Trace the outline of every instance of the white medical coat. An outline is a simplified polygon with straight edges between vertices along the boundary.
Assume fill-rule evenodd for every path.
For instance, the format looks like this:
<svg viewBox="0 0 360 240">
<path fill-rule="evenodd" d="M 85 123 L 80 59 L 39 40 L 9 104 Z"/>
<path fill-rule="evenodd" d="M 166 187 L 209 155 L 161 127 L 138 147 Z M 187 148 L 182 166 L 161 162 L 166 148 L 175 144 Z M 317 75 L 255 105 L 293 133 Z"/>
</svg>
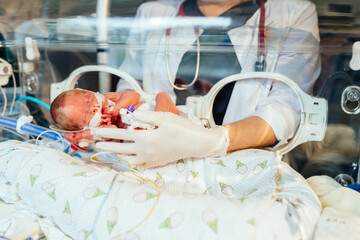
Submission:
<svg viewBox="0 0 360 240">
<path fill-rule="evenodd" d="M 312 87 L 320 72 L 320 59 L 318 51 L 319 37 L 317 15 L 314 4 L 304 0 L 267 0 L 266 5 L 266 15 L 265 19 L 266 33 L 266 71 L 280 73 L 287 76 L 299 84 L 304 91 L 311 92 Z M 265 120 L 272 128 L 279 142 L 277 147 L 288 141 L 295 133 L 300 120 L 300 107 L 296 95 L 286 86 L 280 82 L 264 79 L 238 81 L 235 85 L 224 117 L 223 124 L 234 122 L 250 116 L 258 116 Z M 153 29 L 146 29 L 139 25 L 135 25 L 129 36 L 126 57 L 120 68 L 127 72 L 137 79 L 142 80 L 143 87 L 146 92 L 155 94 L 162 91 L 167 92 L 175 103 L 176 97 L 172 86 L 169 82 L 166 65 L 165 46 L 166 39 L 165 28 Z M 258 27 L 260 10 L 257 10 L 253 16 L 243 26 L 232 29 L 228 33 L 243 72 L 253 72 L 258 52 Z M 190 49 L 194 50 L 194 43 L 196 39 L 194 27 L 172 28 L 169 40 L 169 61 L 171 78 L 174 79 L 183 55 Z M 155 18 L 176 18 L 181 1 L 167 1 L 144 2 L 138 9 L 136 19 L 141 19 L 145 22 Z M 129 85 L 119 80 L 118 91 L 128 89 Z"/>
</svg>

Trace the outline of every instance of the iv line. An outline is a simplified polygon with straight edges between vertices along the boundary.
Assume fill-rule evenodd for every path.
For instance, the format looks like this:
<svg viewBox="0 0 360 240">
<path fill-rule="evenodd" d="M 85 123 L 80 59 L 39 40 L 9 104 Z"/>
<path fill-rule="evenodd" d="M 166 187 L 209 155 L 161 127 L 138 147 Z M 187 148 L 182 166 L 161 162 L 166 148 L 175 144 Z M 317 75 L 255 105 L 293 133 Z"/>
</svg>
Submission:
<svg viewBox="0 0 360 240">
<path fill-rule="evenodd" d="M 119 239 L 119 237 L 129 233 L 133 231 L 139 227 L 146 221 L 147 221 L 150 216 L 153 212 L 158 204 L 160 200 L 161 195 L 161 191 L 160 186 L 155 182 L 157 181 L 152 180 L 147 177 L 144 178 L 136 173 L 132 170 L 130 164 L 126 162 L 128 166 L 129 171 L 136 177 L 146 182 L 150 182 L 154 184 L 158 191 L 158 194 L 157 199 L 155 203 L 146 216 L 138 223 L 133 227 L 130 229 L 116 235 L 115 237 L 111 238 L 112 239 Z M 100 153 L 96 153 L 89 157 L 90 161 L 98 163 L 100 162 L 107 163 L 112 163 L 114 162 L 100 161 L 95 157 L 98 155 L 100 155 L 109 152 L 98 152 Z"/>
<path fill-rule="evenodd" d="M 148 178 L 144 178 L 134 173 L 130 166 L 130 164 L 128 164 L 128 167 L 131 173 L 135 176 L 145 181 L 146 182 L 150 182 L 154 184 L 158 191 L 158 194 L 157 199 L 155 203 L 148 213 L 144 219 L 135 226 L 132 228 L 126 231 L 119 234 L 112 238 L 110 239 L 117 239 L 121 236 L 129 233 L 133 231 L 142 225 L 148 219 L 155 209 L 159 202 L 161 194 L 161 190 L 160 187 L 155 181 Z"/>
</svg>

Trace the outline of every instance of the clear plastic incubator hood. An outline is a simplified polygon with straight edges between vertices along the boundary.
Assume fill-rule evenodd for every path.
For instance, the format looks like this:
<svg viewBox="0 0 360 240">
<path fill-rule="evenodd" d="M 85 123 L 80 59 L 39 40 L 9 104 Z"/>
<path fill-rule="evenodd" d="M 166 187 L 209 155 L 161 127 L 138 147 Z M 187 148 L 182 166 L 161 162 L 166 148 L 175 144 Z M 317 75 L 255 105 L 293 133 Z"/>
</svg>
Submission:
<svg viewBox="0 0 360 240">
<path fill-rule="evenodd" d="M 274 22 L 273 17 L 265 15 L 265 28 L 261 27 L 260 10 L 256 14 L 257 7 L 247 6 L 245 16 L 236 16 L 237 12 L 224 14 L 219 17 L 207 17 L 188 6 L 184 9 L 180 1 L 176 1 L 168 14 L 160 13 L 162 8 L 172 4 L 156 6 L 160 8 L 151 15 L 145 4 L 139 7 L 144 1 L 49 1 L 25 2 L 19 0 L 1 4 L 1 46 L 2 70 L 8 66 L 13 75 L 2 73 L 0 81 L 7 97 L 7 108 L 3 110 L 3 116 L 17 119 L 20 115 L 33 116 L 32 123 L 48 129 L 53 122 L 48 109 L 52 101 L 60 92 L 77 87 L 103 93 L 131 88 L 139 92 L 144 100 L 154 101 L 156 92 L 167 91 L 176 105 L 188 105 L 188 109 L 207 126 L 219 125 L 251 115 L 251 110 L 242 110 L 247 104 L 234 104 L 236 98 L 230 93 L 249 94 L 243 101 L 264 101 L 265 96 L 255 94 L 252 88 L 245 90 L 247 81 L 251 81 L 266 90 L 264 94 L 276 86 L 291 97 L 298 115 L 295 120 L 297 130 L 273 149 L 283 149 L 283 153 L 287 153 L 284 159 L 305 177 L 320 174 L 329 175 L 346 185 L 356 182 L 358 178 L 358 120 L 360 92 L 357 81 L 358 69 L 351 69 L 349 62 L 360 54 L 353 45 L 359 40 L 358 4 L 355 0 L 343 4 L 336 1 L 315 1 L 319 23 L 309 23 L 290 30 L 280 26 L 286 26 L 286 19 L 278 27 Z M 33 136 L 11 133 L 2 129 L 2 139 L 14 137 L 24 139 Z M 284 131 L 292 124 L 285 119 L 277 125 L 289 124 Z M 279 93 L 279 102 L 288 101 Z M 232 115 L 225 110 L 237 111 Z M 336 22 L 341 17 L 345 23 Z M 181 4 L 181 12 L 176 12 Z"/>
<path fill-rule="evenodd" d="M 190 0 L 186 6 L 179 1 L 153 3 L 156 9 L 149 10 L 143 3 L 155 1 L 89 1 L 52 1 L 48 0 L 30 1 L 17 0 L 0 3 L 0 41 L 0 82 L 3 92 L 1 99 L 1 116 L 16 120 L 22 116 L 30 116 L 34 119 L 24 121 L 47 129 L 53 122 L 49 112 L 49 106 L 56 96 L 62 92 L 76 87 L 103 93 L 131 88 L 139 92 L 144 101 L 154 102 L 156 92 L 167 91 L 175 104 L 187 106 L 188 114 L 199 118 L 207 127 L 223 124 L 249 116 L 270 98 L 279 104 L 291 105 L 298 114 L 283 113 L 286 117 L 274 125 L 279 133 L 277 137 L 292 128 L 297 129 L 292 133 L 287 133 L 288 139 L 279 139 L 279 144 L 270 147 L 281 151 L 285 154 L 284 160 L 305 177 L 322 174 L 330 176 L 346 186 L 358 181 L 360 89 L 359 79 L 360 53 L 359 1 L 313 0 L 317 10 L 318 22 L 293 23 L 293 30 L 286 27 L 291 18 L 284 15 L 282 24 L 276 25 L 272 13 L 273 9 L 269 7 L 261 20 L 261 2 L 248 4 L 244 14 L 240 16 L 237 8 L 218 17 L 205 17 Z M 15 129 L 1 128 L 1 140 L 14 139 L 33 139 L 35 134 L 16 131 L 16 122 Z M 246 101 L 258 103 L 251 110 L 246 109 Z M 264 91 L 259 95 L 254 86 Z"/>
<path fill-rule="evenodd" d="M 181 159 L 168 168 L 185 179 L 182 183 L 175 182 L 174 189 L 184 183 L 183 189 L 188 190 L 170 204 L 186 208 L 187 200 L 200 208 L 209 204 L 224 209 L 224 214 L 208 208 L 197 215 L 202 216 L 188 226 L 199 227 L 194 236 L 205 236 L 204 239 L 233 237 L 232 232 L 224 230 L 241 220 L 235 218 L 244 216 L 241 207 L 250 212 L 251 207 L 257 208 L 233 231 L 243 231 L 256 239 L 324 239 L 329 225 L 326 219 L 334 219 L 338 212 L 327 218 L 324 215 L 324 203 L 311 181 L 305 181 L 321 176 L 346 191 L 360 183 L 360 0 L 247 0 L 210 1 L 210 0 L 27 0 L 0 1 L 0 185 L 9 183 L 1 178 L 12 167 L 2 169 L 2 160 L 16 150 L 27 151 L 29 144 L 58 149 L 77 159 L 62 157 L 58 162 L 67 166 L 83 166 L 96 161 L 91 173 L 85 171 L 71 172 L 69 179 L 91 179 L 98 171 L 113 171 L 127 172 L 122 180 L 117 174 L 107 192 L 98 185 L 107 182 L 98 180 L 79 195 L 87 201 L 104 197 L 103 202 L 99 201 L 105 212 L 99 211 L 95 214 L 93 229 L 74 230 L 78 208 L 75 208 L 71 199 L 63 199 L 57 188 L 61 177 L 47 181 L 39 188 L 39 196 L 49 197 L 54 203 L 48 210 L 36 212 L 42 229 L 37 237 L 49 239 L 42 216 L 51 222 L 54 232 L 63 234 L 67 239 L 120 239 L 121 232 L 131 233 L 135 240 L 149 232 L 145 225 L 152 219 L 162 218 L 155 225 L 154 235 L 158 230 L 180 231 L 182 224 L 186 222 L 186 211 L 174 211 L 171 214 L 158 216 L 157 208 L 161 208 L 160 198 L 169 199 L 166 184 L 175 178 L 161 178 L 167 174 L 164 169 L 146 169 L 140 164 L 135 166 L 119 165 L 119 155 L 110 154 L 104 157 L 118 156 L 117 161 L 101 163 L 94 147 L 98 137 L 93 135 L 104 117 L 102 97 L 106 92 L 135 91 L 140 94 L 139 101 L 154 111 L 159 93 L 166 93 L 180 115 L 206 129 L 219 126 L 243 126 L 244 120 L 251 119 L 263 120 L 275 140 L 270 144 L 261 145 L 269 135 L 265 132 L 258 139 L 259 144 L 249 149 L 227 152 L 227 154 L 207 161 Z M 97 92 L 96 99 L 98 102 L 88 125 L 80 129 L 63 129 L 65 125 L 52 120 L 51 105 L 64 92 L 77 88 Z M 108 206 L 106 197 L 111 196 L 116 184 L 126 182 L 128 172 L 141 186 L 148 187 L 143 181 L 150 181 L 157 187 L 146 189 L 147 192 L 132 192 L 129 206 L 157 200 L 140 213 L 136 212 L 130 218 L 126 229 L 119 230 L 120 206 Z M 0 195 L 0 200 L 11 201 L 18 196 L 14 204 L 26 200 L 13 193 L 22 189 L 36 189 L 46 165 L 35 165 L 30 170 L 29 186 L 18 183 L 11 186 L 11 195 Z M 257 130 L 250 123 L 248 129 L 230 134 L 230 146 L 237 137 L 244 139 L 243 142 L 252 139 Z M 234 220 L 220 221 L 229 209 L 229 200 L 238 205 L 234 209 Z M 263 225 L 272 219 L 287 227 L 270 229 Z M 195 192 L 208 184 L 208 179 L 216 179 L 215 187 L 207 187 L 199 196 Z M 91 139 L 72 140 L 85 128 Z M 219 202 L 204 201 L 203 205 L 200 198 L 219 194 Z M 214 171 L 215 176 L 207 177 L 199 169 Z M 247 187 L 239 197 L 236 183 Z M 285 206 L 281 215 L 270 206 Z M 205 183 L 198 188 L 193 186 L 202 176 Z M 47 215 L 61 208 L 61 217 Z M 9 239 L 20 239 L 18 235 L 4 234 Z M 336 223 L 339 224 L 349 218 L 341 216 Z M 158 131 L 158 126 L 140 131 Z M 234 168 L 222 176 L 222 169 Z M 293 195 L 292 189 L 306 189 Z M 257 184 L 263 179 L 266 190 Z M 136 108 L 128 105 L 127 114 Z M 360 212 L 353 224 L 360 222 Z M 122 118 L 115 119 L 126 127 Z M 250 200 L 261 195 L 258 199 L 265 199 L 264 201 Z M 287 196 L 287 187 L 294 186 Z M 3 149 L 11 142 L 9 151 Z M 77 121 L 87 118 L 85 113 Z M 179 136 L 172 136 L 175 143 Z M 286 234 L 277 238 L 279 232 Z M 86 159 L 86 164 L 77 162 Z M 111 102 L 106 107 L 114 107 Z M 275 201 L 267 205 L 265 201 Z"/>
</svg>

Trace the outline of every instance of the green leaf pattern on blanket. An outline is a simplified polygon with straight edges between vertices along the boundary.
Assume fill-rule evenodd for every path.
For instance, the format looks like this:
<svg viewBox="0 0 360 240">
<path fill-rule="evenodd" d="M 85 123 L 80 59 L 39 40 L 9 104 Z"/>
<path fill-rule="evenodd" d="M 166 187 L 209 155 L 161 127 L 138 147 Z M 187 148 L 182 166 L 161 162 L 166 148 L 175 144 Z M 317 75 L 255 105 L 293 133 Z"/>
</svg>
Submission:
<svg viewBox="0 0 360 240">
<path fill-rule="evenodd" d="M 247 165 L 246 165 L 240 161 L 238 159 L 236 162 L 236 170 L 241 174 L 245 174 L 248 168 L 247 169 Z"/>
<path fill-rule="evenodd" d="M 243 202 L 249 197 L 246 196 L 244 197 L 239 198 L 240 201 Z"/>
<path fill-rule="evenodd" d="M 226 167 L 222 160 L 219 161 L 215 164 L 217 164 L 223 167 Z"/>
<path fill-rule="evenodd" d="M 250 190 L 243 193 L 244 196 L 248 196 L 257 191 L 259 190 L 256 188 L 254 188 Z"/>
<path fill-rule="evenodd" d="M 92 235 L 93 231 L 94 230 L 86 231 L 88 230 L 84 230 L 80 231 L 77 235 L 77 239 L 80 240 L 86 240 Z"/>
<path fill-rule="evenodd" d="M 212 186 L 205 186 L 208 188 L 202 193 L 205 195 L 213 195 L 212 193 L 218 191 L 220 186 L 221 193 L 227 196 L 233 196 L 236 201 L 243 203 L 251 199 L 250 195 L 260 190 L 253 187 L 245 192 L 239 192 L 235 184 L 225 181 L 218 181 L 218 188 L 215 181 Z M 250 174 L 249 169 L 253 169 L 253 174 L 260 174 L 269 165 L 267 160 L 260 159 L 255 167 L 255 164 L 247 166 L 244 162 L 234 159 L 233 163 L 225 162 L 228 166 L 224 164 L 223 160 L 213 159 L 211 163 L 220 167 L 229 168 L 239 177 L 243 177 L 238 174 Z M 166 214 L 157 224 L 159 229 L 173 229 L 181 225 L 184 221 L 185 217 L 184 213 L 180 211 L 176 211 L 167 216 Z M 205 223 L 208 229 L 215 234 L 219 233 L 219 217 L 222 213 L 218 212 L 219 216 L 213 209 L 207 209 L 202 211 L 201 218 L 203 223 Z M 108 235 L 111 235 L 119 225 L 116 226 L 119 220 L 119 209 L 115 206 L 108 207 L 106 214 L 106 220 L 102 220 L 106 224 Z M 177 171 L 182 173 L 186 178 L 186 182 L 194 181 L 198 177 L 202 176 L 202 172 L 186 169 L 192 165 L 181 159 L 176 162 L 176 167 Z M 30 181 L 32 188 L 36 184 L 40 185 L 40 175 L 44 173 L 45 165 L 37 164 L 32 167 L 30 171 Z M 145 202 L 157 198 L 159 194 L 151 191 L 134 192 L 133 197 L 134 202 Z M 106 194 L 99 186 L 93 186 L 83 190 L 83 198 L 88 200 L 93 199 Z M 74 220 L 75 224 L 75 213 L 71 212 L 70 204 L 71 202 L 67 200 L 63 209 L 62 216 L 64 223 L 71 225 Z M 46 182 L 41 185 L 41 190 L 51 198 L 56 201 L 56 186 L 50 182 Z M 97 174 L 99 171 L 91 171 L 84 170 L 72 173 L 72 177 L 91 177 Z M 83 230 L 77 233 L 77 239 L 87 239 L 95 232 L 92 230 Z M 160 187 L 164 186 L 167 179 L 165 173 L 163 178 L 160 172 L 156 172 L 155 181 Z M 58 162 L 68 165 L 82 165 L 82 164 L 69 158 L 61 158 Z M 256 217 L 245 220 L 247 224 L 255 226 L 256 222 Z M 116 181 L 123 183 L 126 182 L 124 177 L 118 177 Z M 135 166 L 133 169 L 139 172 L 144 172 L 144 169 Z M 60 187 L 57 192 L 60 203 Z M 236 168 L 234 169 L 234 163 L 236 163 Z M 154 179 L 154 174 L 150 177 Z M 243 197 L 240 197 L 242 193 Z"/>
<path fill-rule="evenodd" d="M 121 177 L 118 177 L 117 181 L 120 183 L 124 183 L 125 181 L 124 177 L 123 176 L 119 176 Z"/>
<path fill-rule="evenodd" d="M 210 187 L 206 189 L 203 193 L 203 195 L 211 194 L 212 190 L 212 188 Z"/>
<path fill-rule="evenodd" d="M 142 173 L 147 169 L 140 165 L 136 165 L 132 167 L 132 169 L 140 173 Z"/>
<path fill-rule="evenodd" d="M 218 165 L 224 167 L 226 167 L 222 160 L 220 159 L 212 159 L 209 161 L 213 164 Z"/>
<path fill-rule="evenodd" d="M 206 223 L 209 228 L 215 233 L 219 232 L 218 231 L 218 218 L 216 214 L 213 210 L 207 209 L 209 210 L 205 210 L 202 214 L 202 219 L 204 223 Z"/>
<path fill-rule="evenodd" d="M 176 162 L 176 167 L 179 172 L 183 172 L 185 170 L 186 166 L 186 164 L 183 159 L 181 159 Z"/>
<path fill-rule="evenodd" d="M 64 158 L 60 158 L 59 161 L 61 164 L 68 165 L 80 165 L 80 164 L 76 162 L 72 159 L 69 157 L 62 157 Z"/>
<path fill-rule="evenodd" d="M 150 199 L 154 198 L 158 196 L 158 194 L 155 194 L 147 192 L 138 192 L 140 193 L 135 193 L 133 196 L 133 200 L 137 202 L 144 202 Z"/>
<path fill-rule="evenodd" d="M 97 171 L 84 171 L 82 172 L 78 172 L 73 174 L 73 176 L 87 177 L 91 177 L 97 174 L 99 172 Z"/>
<path fill-rule="evenodd" d="M 70 225 L 72 222 L 71 210 L 70 209 L 69 201 L 67 201 L 65 206 L 64 208 L 63 215 L 63 219 L 66 224 Z"/>
<path fill-rule="evenodd" d="M 184 220 L 184 214 L 182 212 L 178 211 L 173 213 L 160 224 L 159 228 L 169 228 L 171 229 L 179 226 Z"/>
<path fill-rule="evenodd" d="M 187 178 L 187 182 L 193 181 L 193 180 L 198 176 L 199 172 L 190 171 L 190 173 Z"/>
<path fill-rule="evenodd" d="M 40 164 L 38 164 L 33 167 L 32 168 L 30 172 L 30 178 L 31 186 L 33 187 L 36 180 L 39 176 L 41 172 L 42 168 L 42 165 Z"/>
<path fill-rule="evenodd" d="M 219 185 L 221 189 L 221 191 L 224 195 L 228 195 L 229 196 L 234 194 L 234 191 L 232 187 L 231 186 L 221 182 L 219 182 Z"/>
<path fill-rule="evenodd" d="M 255 226 L 255 220 L 257 219 L 253 218 L 251 220 L 250 218 L 247 222 L 247 223 L 252 225 Z"/>
<path fill-rule="evenodd" d="M 49 182 L 47 182 L 43 184 L 41 188 L 44 192 L 54 200 L 56 201 L 56 197 L 55 192 L 56 188 L 55 185 Z"/>
<path fill-rule="evenodd" d="M 267 164 L 267 160 L 265 161 L 261 163 L 260 163 L 255 167 L 254 172 L 255 175 L 261 173 L 259 172 L 263 171 Z"/>
<path fill-rule="evenodd" d="M 83 194 L 84 199 L 90 199 L 98 197 L 105 194 L 103 191 L 102 191 L 97 187 L 89 187 L 91 188 L 87 188 L 83 193 Z"/>
<path fill-rule="evenodd" d="M 156 175 L 156 180 L 155 181 L 158 185 L 160 187 L 164 186 L 165 182 L 164 178 L 160 175 L 161 174 L 157 172 Z"/>
<path fill-rule="evenodd" d="M 107 228 L 109 235 L 110 235 L 113 229 L 117 222 L 118 216 L 118 211 L 117 207 L 114 206 L 109 209 L 108 208 L 107 215 Z"/>
</svg>

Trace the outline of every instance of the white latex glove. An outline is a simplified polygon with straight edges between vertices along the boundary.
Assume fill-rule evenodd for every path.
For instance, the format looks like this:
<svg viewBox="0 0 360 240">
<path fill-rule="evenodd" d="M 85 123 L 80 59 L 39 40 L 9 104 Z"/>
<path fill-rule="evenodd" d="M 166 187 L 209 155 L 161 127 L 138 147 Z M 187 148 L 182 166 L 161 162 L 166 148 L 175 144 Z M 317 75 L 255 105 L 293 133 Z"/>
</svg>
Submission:
<svg viewBox="0 0 360 240">
<path fill-rule="evenodd" d="M 115 139 L 120 139 L 135 142 L 131 143 L 103 142 L 97 142 L 96 147 L 104 150 L 123 154 L 119 157 L 130 164 L 143 165 L 146 167 L 155 167 L 165 165 L 183 158 L 194 157 L 199 158 L 225 156 L 229 145 L 229 137 L 227 129 L 223 126 L 219 126 L 212 128 L 207 128 L 196 124 L 190 120 L 172 113 L 166 112 L 142 111 L 139 110 L 134 112 L 134 117 L 141 121 L 149 123 L 159 127 L 153 130 L 137 130 L 132 132 L 125 129 L 103 128 L 98 129 L 94 132 L 96 136 Z"/>
</svg>

